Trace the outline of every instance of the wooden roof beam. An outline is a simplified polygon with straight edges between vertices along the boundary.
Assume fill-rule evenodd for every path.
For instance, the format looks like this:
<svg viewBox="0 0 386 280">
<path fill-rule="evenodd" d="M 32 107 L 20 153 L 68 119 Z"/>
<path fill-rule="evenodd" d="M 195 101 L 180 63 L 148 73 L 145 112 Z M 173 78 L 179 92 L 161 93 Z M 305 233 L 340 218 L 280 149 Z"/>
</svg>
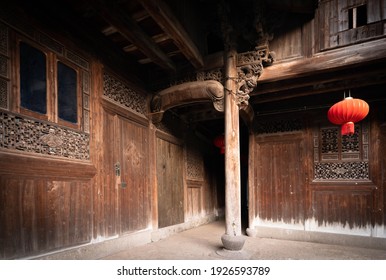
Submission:
<svg viewBox="0 0 386 280">
<path fill-rule="evenodd" d="M 160 43 L 169 40 L 170 38 L 167 34 L 163 33 L 153 36 L 152 38 L 155 43 Z M 136 45 L 132 44 L 129 45 L 124 47 L 123 50 L 126 52 L 131 52 L 136 50 L 139 48 Z"/>
<path fill-rule="evenodd" d="M 176 71 L 175 65 L 170 59 L 158 46 L 137 24 L 134 20 L 129 17 L 120 9 L 116 7 L 113 7 L 110 3 L 106 1 L 103 6 L 100 10 L 101 15 L 108 23 L 116 28 L 118 32 L 128 40 L 132 42 L 142 52 L 147 56 L 155 63 L 164 69 Z"/>
<path fill-rule="evenodd" d="M 201 54 L 196 46 L 185 30 L 182 25 L 178 20 L 173 14 L 169 7 L 162 1 L 152 0 L 144 0 L 140 2 L 142 5 L 148 12 L 151 16 L 160 26 L 164 31 L 167 34 L 171 37 L 177 46 L 196 69 L 202 68 L 204 66 L 204 62 Z"/>
</svg>

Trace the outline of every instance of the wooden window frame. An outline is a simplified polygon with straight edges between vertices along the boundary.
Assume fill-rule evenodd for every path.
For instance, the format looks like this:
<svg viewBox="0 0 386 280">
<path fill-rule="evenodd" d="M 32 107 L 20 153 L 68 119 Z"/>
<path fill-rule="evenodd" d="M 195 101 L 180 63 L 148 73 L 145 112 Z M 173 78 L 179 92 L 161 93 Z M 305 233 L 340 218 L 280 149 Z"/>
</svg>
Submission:
<svg viewBox="0 0 386 280">
<path fill-rule="evenodd" d="M 14 41 L 16 45 L 14 56 L 14 68 L 13 74 L 15 83 L 13 87 L 14 88 L 12 105 L 10 109 L 15 112 L 41 120 L 47 121 L 71 128 L 73 129 L 82 130 L 83 109 L 82 104 L 82 84 L 83 80 L 82 73 L 83 73 L 81 68 L 65 58 L 34 41 L 18 34 L 15 37 Z M 45 54 L 46 58 L 46 69 L 47 73 L 46 77 L 47 81 L 46 88 L 46 101 L 47 111 L 45 115 L 28 109 L 21 106 L 20 70 L 20 44 L 21 42 L 25 43 Z M 58 71 L 57 67 L 59 61 L 60 62 L 71 68 L 76 72 L 77 78 L 76 94 L 77 98 L 77 122 L 75 123 L 60 119 L 58 115 L 58 80 L 57 75 Z"/>
<path fill-rule="evenodd" d="M 367 13 L 367 3 L 363 3 L 363 4 L 348 8 L 348 20 L 349 24 L 348 29 L 354 29 L 359 27 L 364 26 L 368 24 Z M 359 9 L 362 9 L 363 7 L 366 14 L 366 23 L 364 23 L 360 24 L 361 21 L 359 17 L 360 13 L 358 13 Z"/>
</svg>

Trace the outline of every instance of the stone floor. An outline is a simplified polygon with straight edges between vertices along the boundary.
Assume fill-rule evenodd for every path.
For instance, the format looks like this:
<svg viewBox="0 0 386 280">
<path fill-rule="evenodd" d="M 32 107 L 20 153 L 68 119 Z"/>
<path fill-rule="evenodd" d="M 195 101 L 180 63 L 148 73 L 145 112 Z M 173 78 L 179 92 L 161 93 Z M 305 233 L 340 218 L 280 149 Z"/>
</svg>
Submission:
<svg viewBox="0 0 386 280">
<path fill-rule="evenodd" d="M 382 250 L 324 244 L 305 242 L 260 238 L 247 237 L 243 250 L 232 254 L 222 249 L 221 236 L 224 232 L 224 221 L 217 221 L 173 235 L 165 239 L 138 247 L 131 248 L 103 258 L 110 260 L 210 260 L 233 259 L 270 260 L 378 260 L 386 260 L 386 250 Z"/>
</svg>

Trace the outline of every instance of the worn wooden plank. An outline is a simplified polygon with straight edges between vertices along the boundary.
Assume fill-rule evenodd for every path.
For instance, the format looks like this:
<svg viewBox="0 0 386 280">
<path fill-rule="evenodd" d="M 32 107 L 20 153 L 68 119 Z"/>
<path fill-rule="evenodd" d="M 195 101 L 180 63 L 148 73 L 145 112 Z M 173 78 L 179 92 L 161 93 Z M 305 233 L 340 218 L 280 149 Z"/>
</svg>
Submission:
<svg viewBox="0 0 386 280">
<path fill-rule="evenodd" d="M 2 259 L 11 259 L 16 258 L 23 253 L 21 249 L 21 236 L 19 232 L 21 220 L 21 213 L 19 200 L 20 192 L 20 186 L 17 180 L 11 179 L 5 176 L 0 176 L 0 222 L 1 226 L 0 235 L 0 255 Z"/>
<path fill-rule="evenodd" d="M 367 22 L 370 23 L 376 22 L 381 20 L 382 12 L 382 2 L 384 2 L 384 0 L 367 0 Z"/>
<path fill-rule="evenodd" d="M 36 156 L 28 154 L 17 153 L 13 153 L 1 151 L 0 154 L 0 174 L 7 174 L 21 176 L 55 178 L 69 179 L 86 180 L 90 179 L 95 175 L 96 171 L 95 167 L 89 162 L 85 162 L 73 160 L 52 159 L 48 157 Z"/>
<path fill-rule="evenodd" d="M 25 254 L 31 254 L 37 251 L 37 243 L 38 235 L 37 237 L 36 214 L 35 205 L 36 201 L 35 196 L 35 185 L 33 180 L 25 180 L 23 186 L 20 199 L 20 204 L 22 215 L 21 214 L 22 219 L 21 236 L 23 240 L 23 245 L 21 246 L 25 249 Z"/>
</svg>

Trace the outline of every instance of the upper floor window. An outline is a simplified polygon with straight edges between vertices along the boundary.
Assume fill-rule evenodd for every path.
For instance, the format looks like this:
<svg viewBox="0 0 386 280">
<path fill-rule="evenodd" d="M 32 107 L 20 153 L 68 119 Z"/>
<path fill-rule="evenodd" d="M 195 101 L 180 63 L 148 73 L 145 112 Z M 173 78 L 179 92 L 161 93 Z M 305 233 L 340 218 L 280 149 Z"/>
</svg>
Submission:
<svg viewBox="0 0 386 280">
<path fill-rule="evenodd" d="M 348 18 L 349 24 L 349 29 L 351 29 L 366 25 L 367 23 L 367 8 L 366 4 L 352 8 L 351 7 L 348 11 L 349 20 Z"/>
<path fill-rule="evenodd" d="M 38 46 L 24 41 L 19 41 L 19 48 L 20 90 L 20 109 L 22 112 L 35 117 L 66 125 L 75 128 L 80 128 L 81 99 L 79 97 L 81 90 L 79 74 L 81 72 L 78 67 L 60 58 L 53 52 L 46 51 Z"/>
</svg>

